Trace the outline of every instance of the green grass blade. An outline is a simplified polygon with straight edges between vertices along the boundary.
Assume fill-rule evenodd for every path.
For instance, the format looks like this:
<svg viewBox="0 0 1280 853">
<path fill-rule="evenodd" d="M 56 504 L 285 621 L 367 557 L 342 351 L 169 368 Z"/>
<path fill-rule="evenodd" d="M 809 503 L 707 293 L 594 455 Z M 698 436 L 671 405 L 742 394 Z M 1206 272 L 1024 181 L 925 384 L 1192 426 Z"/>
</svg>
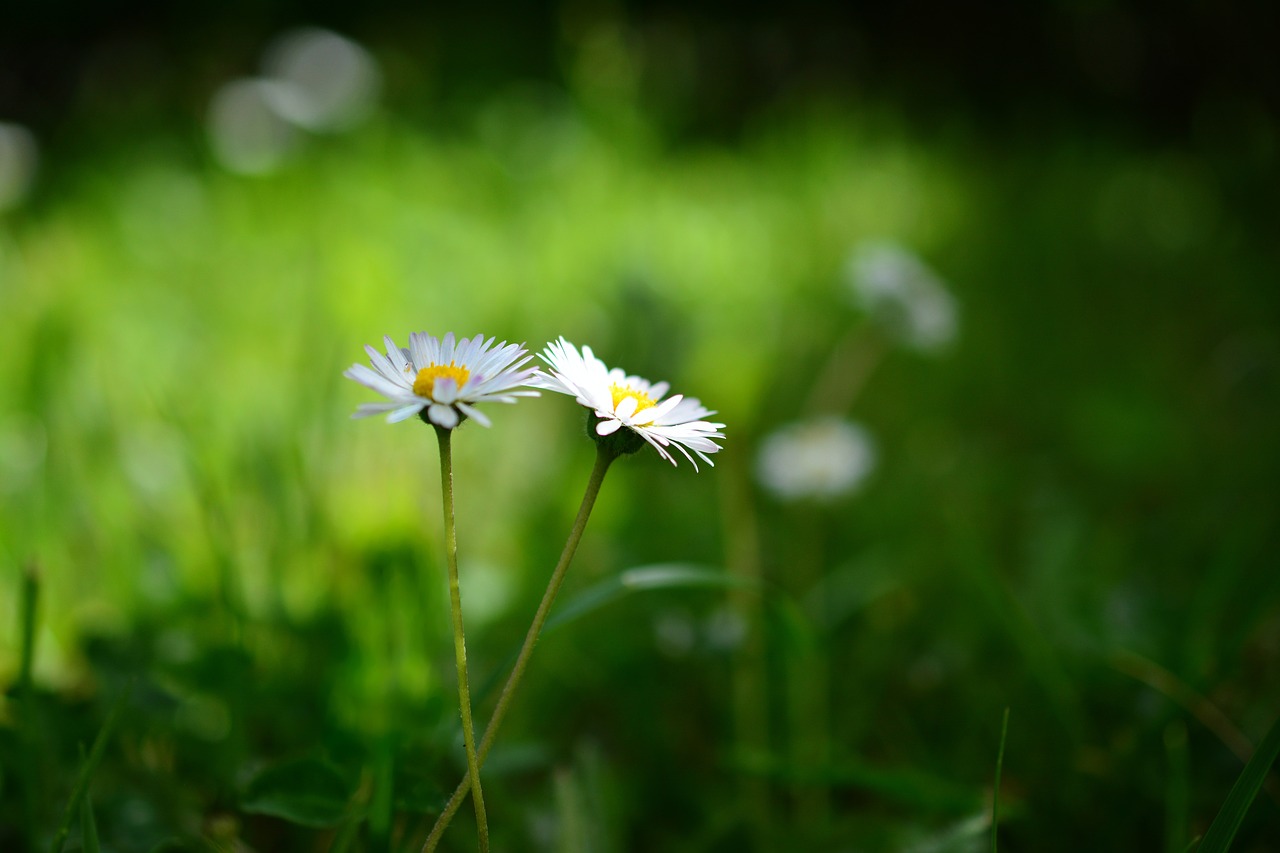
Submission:
<svg viewBox="0 0 1280 853">
<path fill-rule="evenodd" d="M 542 633 L 543 637 L 576 620 L 640 591 L 679 588 L 752 588 L 760 585 L 718 569 L 688 564 L 670 563 L 643 566 L 626 570 L 585 589 L 556 609 L 545 624 Z M 475 703 L 479 704 L 500 686 L 502 680 L 519 655 L 517 650 L 512 652 L 503 665 L 495 669 L 473 694 Z"/>
<path fill-rule="evenodd" d="M 110 711 L 93 744 L 88 757 L 83 763 L 59 827 L 55 833 L 50 846 L 51 853 L 60 853 L 70 831 L 71 824 L 87 791 L 90 779 L 105 751 L 106 744 L 115 727 L 132 691 L 130 686 L 123 689 Z"/>
<path fill-rule="evenodd" d="M 20 666 L 18 682 L 21 696 L 25 702 L 31 691 L 39 585 L 38 573 L 35 565 L 31 564 L 24 568 L 22 575 L 20 627 Z"/>
<path fill-rule="evenodd" d="M 37 766 L 39 750 L 36 733 L 38 714 L 34 706 L 33 666 L 38 615 L 39 577 L 37 565 L 33 562 L 27 564 L 21 571 L 18 615 L 20 660 L 16 694 L 18 700 L 17 717 L 20 733 L 18 748 L 24 764 L 29 767 Z M 37 795 L 37 775 L 30 772 L 20 779 L 19 792 L 23 822 L 23 829 L 28 845 L 33 844 L 30 833 L 34 832 Z"/>
<path fill-rule="evenodd" d="M 1165 834 L 1165 853 L 1183 853 L 1187 846 L 1187 836 L 1189 805 L 1189 764 L 1187 734 L 1184 723 L 1180 719 L 1169 724 L 1164 733 L 1167 760 Z"/>
<path fill-rule="evenodd" d="M 544 634 L 638 591 L 647 590 L 696 587 L 743 587 L 751 584 L 720 569 L 683 564 L 656 564 L 626 570 L 585 590 L 563 605 L 546 623 Z"/>
<path fill-rule="evenodd" d="M 394 806 L 394 760 L 393 747 L 389 736 L 384 735 L 379 741 L 375 758 L 374 775 L 372 797 L 369 809 L 370 849 L 376 853 L 388 853 L 392 850 L 391 840 Z"/>
<path fill-rule="evenodd" d="M 1263 783 L 1271 766 L 1280 754 L 1280 717 L 1273 724 L 1263 741 L 1257 748 L 1233 786 L 1218 814 L 1211 825 L 1197 853 L 1227 853 L 1246 814 Z"/>
<path fill-rule="evenodd" d="M 81 825 L 82 849 L 83 853 L 100 853 L 101 849 L 93 810 L 90 796 L 86 793 L 81 804 Z"/>
<path fill-rule="evenodd" d="M 1007 737 L 1010 708 L 1006 706 L 1003 713 L 1001 732 L 993 784 L 991 830 L 991 853 L 997 853 L 999 820 L 999 801 L 1003 763 Z"/>
</svg>

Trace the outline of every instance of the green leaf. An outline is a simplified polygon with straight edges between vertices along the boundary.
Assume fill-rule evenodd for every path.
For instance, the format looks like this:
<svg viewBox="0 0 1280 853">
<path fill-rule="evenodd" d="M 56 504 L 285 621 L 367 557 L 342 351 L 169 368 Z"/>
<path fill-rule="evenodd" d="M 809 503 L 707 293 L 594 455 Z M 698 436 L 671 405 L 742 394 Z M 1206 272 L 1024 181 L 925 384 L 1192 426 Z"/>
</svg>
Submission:
<svg viewBox="0 0 1280 853">
<path fill-rule="evenodd" d="M 440 813 L 448 799 L 447 793 L 441 789 L 434 776 L 415 766 L 398 766 L 394 779 L 394 811 L 407 812 L 418 815 L 435 815 Z"/>
<path fill-rule="evenodd" d="M 96 737 L 87 758 L 82 761 L 82 765 L 59 827 L 53 837 L 50 847 L 51 853 L 60 853 L 65 843 L 74 816 L 79 809 L 82 799 L 86 796 L 90 780 L 105 751 L 107 742 L 112 734 L 132 691 L 132 683 L 119 694 Z"/>
<path fill-rule="evenodd" d="M 541 632 L 542 636 L 639 591 L 678 588 L 760 588 L 759 584 L 729 574 L 721 569 L 687 564 L 669 563 L 644 566 L 629 569 L 587 588 L 569 600 L 548 618 Z M 472 693 L 474 705 L 484 701 L 499 685 L 518 657 L 517 649 Z"/>
<path fill-rule="evenodd" d="M 1007 738 L 1010 708 L 1006 706 L 1003 713 L 1001 732 L 997 756 L 993 786 L 991 821 L 991 853 L 997 853 L 998 847 L 999 809 L 999 800 L 1004 756 Z"/>
<path fill-rule="evenodd" d="M 100 853 L 100 846 L 96 823 L 90 797 L 86 794 L 81 803 L 81 814 L 82 852 L 87 853 Z"/>
<path fill-rule="evenodd" d="M 325 761 L 314 758 L 304 758 L 270 766 L 261 771 L 248 782 L 240 806 L 246 812 L 269 815 L 308 827 L 325 828 L 338 824 L 344 816 L 351 796 L 351 787 L 337 768 Z"/>
<path fill-rule="evenodd" d="M 738 588 L 754 586 L 749 582 L 718 569 L 686 564 L 655 564 L 626 570 L 583 591 L 567 602 L 546 623 L 543 634 L 639 591 L 648 590 L 697 587 L 708 588 Z"/>
<path fill-rule="evenodd" d="M 39 593 L 39 576 L 33 563 L 24 569 L 22 577 L 20 621 L 21 628 L 20 639 L 20 663 L 18 680 L 19 694 L 25 703 L 29 702 L 32 690 L 32 665 L 34 653 Z"/>
<path fill-rule="evenodd" d="M 861 789 L 920 810 L 967 817 L 984 806 L 982 797 L 970 788 L 940 776 L 908 767 L 885 767 L 854 758 L 847 758 L 821 767 L 798 771 L 789 762 L 765 753 L 746 754 L 740 753 L 730 759 L 743 772 L 774 778 L 788 784 L 822 784 L 829 787 Z"/>
<path fill-rule="evenodd" d="M 1241 773 L 1198 849 L 1198 853 L 1225 853 L 1229 848 L 1246 814 L 1264 781 L 1270 768 L 1280 753 L 1280 717 L 1272 725 L 1263 742 L 1259 745 Z"/>
</svg>

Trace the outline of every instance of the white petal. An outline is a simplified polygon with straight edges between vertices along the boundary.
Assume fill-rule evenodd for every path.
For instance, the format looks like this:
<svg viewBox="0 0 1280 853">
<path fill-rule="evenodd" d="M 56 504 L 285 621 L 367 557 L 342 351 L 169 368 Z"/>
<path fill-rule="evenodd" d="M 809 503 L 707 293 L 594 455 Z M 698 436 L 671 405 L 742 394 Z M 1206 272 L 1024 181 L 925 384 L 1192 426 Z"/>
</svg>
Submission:
<svg viewBox="0 0 1280 853">
<path fill-rule="evenodd" d="M 465 403 L 460 402 L 456 404 L 458 409 L 470 418 L 485 427 L 491 427 L 491 421 L 484 414 L 474 407 L 470 406 Z"/>
<path fill-rule="evenodd" d="M 396 402 L 384 402 L 382 403 L 368 403 L 360 404 L 352 415 L 353 419 L 363 418 L 385 413 L 394 409 L 398 408 L 403 404 Z"/>
<path fill-rule="evenodd" d="M 396 384 L 403 384 L 406 378 L 404 372 L 398 369 L 384 356 L 371 346 L 366 345 L 365 349 L 376 371 Z"/>
<path fill-rule="evenodd" d="M 393 399 L 403 398 L 409 392 L 407 388 L 393 382 L 363 365 L 356 364 L 344 372 L 344 376 L 358 382 L 375 391 Z"/>
<path fill-rule="evenodd" d="M 650 411 L 645 412 L 647 418 L 651 424 L 657 421 L 665 416 L 679 405 L 681 401 L 681 395 L 676 395 L 660 403 Z"/>
<path fill-rule="evenodd" d="M 431 421 L 447 429 L 451 429 L 457 426 L 459 419 L 456 411 L 450 406 L 436 404 L 432 404 L 428 410 L 428 416 Z"/>
<path fill-rule="evenodd" d="M 416 332 L 410 334 L 410 347 L 412 363 L 415 370 L 420 370 L 432 364 L 431 351 L 431 343 L 435 340 L 427 334 L 422 332 Z"/>
<path fill-rule="evenodd" d="M 402 374 L 406 372 L 409 366 L 409 362 L 405 358 L 403 350 L 394 343 L 390 336 L 384 336 L 384 343 L 386 347 L 387 358 L 398 370 Z"/>
<path fill-rule="evenodd" d="M 387 418 L 387 423 L 394 423 L 403 421 L 415 416 L 422 410 L 423 405 L 420 401 L 415 403 L 403 406 L 390 413 Z"/>
<path fill-rule="evenodd" d="M 431 395 L 436 402 L 444 404 L 450 404 L 454 403 L 458 396 L 458 387 L 456 381 L 453 377 L 446 376 L 442 376 L 434 380 Z"/>
<path fill-rule="evenodd" d="M 615 412 L 616 416 L 623 420 L 629 420 L 635 413 L 639 404 L 635 396 L 627 396 L 616 405 Z"/>
</svg>

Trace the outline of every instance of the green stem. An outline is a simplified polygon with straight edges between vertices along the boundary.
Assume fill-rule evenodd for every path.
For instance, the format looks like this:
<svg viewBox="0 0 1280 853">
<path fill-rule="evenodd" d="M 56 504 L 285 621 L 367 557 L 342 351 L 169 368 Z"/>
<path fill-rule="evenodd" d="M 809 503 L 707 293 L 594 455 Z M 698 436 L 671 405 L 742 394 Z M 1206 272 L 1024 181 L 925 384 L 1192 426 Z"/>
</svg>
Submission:
<svg viewBox="0 0 1280 853">
<path fill-rule="evenodd" d="M 790 758 L 792 766 L 792 791 L 795 801 L 795 819 L 798 825 L 821 834 L 827 830 L 830 817 L 830 794 L 827 776 L 829 770 L 830 688 L 829 660 L 824 633 L 828 621 L 825 609 L 827 599 L 821 588 L 825 563 L 821 519 L 812 512 L 795 518 L 792 528 L 797 534 L 792 537 L 790 581 L 799 599 L 806 604 L 800 640 L 787 661 L 788 692 L 790 704 Z"/>
<path fill-rule="evenodd" d="M 1008 730 L 1010 708 L 1006 706 L 1003 713 L 1001 732 L 993 785 L 991 829 L 991 853 L 998 853 L 998 837 L 1001 778 Z"/>
<path fill-rule="evenodd" d="M 480 763 L 477 754 L 472 717 L 458 570 L 456 524 L 455 520 L 451 450 L 451 430 L 436 425 L 440 456 L 447 566 L 448 571 L 460 707 L 468 769 L 468 785 L 476 794 L 473 799 L 479 836 L 479 853 L 488 853 L 489 847 L 488 825 L 479 773 Z"/>
<path fill-rule="evenodd" d="M 79 810 L 81 802 L 86 795 L 92 775 L 103 757 L 107 742 L 111 736 L 132 692 L 133 682 L 131 682 L 121 692 L 108 714 L 94 741 L 87 758 L 82 761 L 81 768 L 64 811 L 63 817 L 50 845 L 50 853 L 61 853 L 70 831 L 72 820 Z"/>
<path fill-rule="evenodd" d="M 38 614 L 40 583 L 37 565 L 32 561 L 22 571 L 20 598 L 20 664 L 17 688 L 17 719 L 20 736 L 18 742 L 19 755 L 30 770 L 25 774 L 20 788 L 24 821 L 24 832 L 27 836 L 28 846 L 34 849 L 31 838 L 35 825 L 36 802 L 39 779 L 36 770 L 43 763 L 38 760 L 37 730 L 39 714 L 34 705 L 33 671 Z"/>
<path fill-rule="evenodd" d="M 526 669 L 534 647 L 549 614 L 568 567 L 577 549 L 606 473 L 617 454 L 598 442 L 596 460 L 577 515 L 558 563 L 553 572 L 513 668 L 502 690 L 493 715 L 484 732 L 479 749 L 479 763 L 483 764 L 510 705 L 514 693 Z M 434 851 L 447 827 L 471 788 L 471 778 L 464 778 L 455 790 L 432 829 L 423 847 L 423 853 Z"/>
<path fill-rule="evenodd" d="M 20 665 L 18 681 L 19 693 L 22 702 L 29 703 L 32 689 L 32 678 L 39 593 L 39 578 L 36 566 L 32 563 L 25 567 L 22 573 L 20 625 L 21 630 L 20 643 Z"/>
<path fill-rule="evenodd" d="M 742 761 L 757 765 L 769 752 L 769 705 L 766 694 L 767 667 L 761 627 L 764 623 L 763 599 L 758 593 L 764 582 L 757 511 L 751 495 L 750 475 L 742 456 L 728 456 L 721 489 L 727 571 L 740 583 L 729 590 L 729 605 L 748 628 L 744 643 L 732 659 L 732 709 L 734 738 Z M 765 774 L 754 772 L 739 773 L 741 785 L 741 810 L 752 826 L 750 850 L 763 851 L 769 848 L 772 835 L 772 809 L 769 781 Z"/>
</svg>

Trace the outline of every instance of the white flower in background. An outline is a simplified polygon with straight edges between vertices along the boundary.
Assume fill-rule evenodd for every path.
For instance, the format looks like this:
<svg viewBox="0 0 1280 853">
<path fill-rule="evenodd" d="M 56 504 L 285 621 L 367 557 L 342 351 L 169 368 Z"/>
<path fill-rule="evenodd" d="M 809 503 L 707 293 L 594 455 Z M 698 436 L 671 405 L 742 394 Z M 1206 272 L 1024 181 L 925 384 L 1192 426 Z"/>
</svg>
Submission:
<svg viewBox="0 0 1280 853">
<path fill-rule="evenodd" d="M 377 98 L 381 76 L 376 62 L 366 49 L 350 39 L 328 30 L 317 28 L 305 28 L 290 31 L 277 38 L 265 51 L 263 62 L 264 77 L 280 84 L 284 96 L 273 104 L 281 116 L 299 126 L 315 132 L 342 130 L 353 126 L 370 113 Z"/>
<path fill-rule="evenodd" d="M 296 130 L 280 115 L 276 105 L 289 97 L 288 91 L 276 81 L 254 78 L 234 80 L 220 87 L 212 99 L 207 120 L 211 144 L 215 157 L 226 168 L 236 173 L 251 175 L 267 174 L 280 166 L 292 154 L 297 142 Z"/>
<path fill-rule="evenodd" d="M 766 489 L 782 500 L 813 499 L 827 501 L 855 491 L 876 466 L 876 451 L 869 434 L 858 425 L 829 416 L 785 426 L 767 437 L 762 444 L 757 458 L 756 475 Z"/>
<path fill-rule="evenodd" d="M 677 609 L 667 609 L 656 616 L 653 622 L 654 639 L 659 651 L 673 658 L 683 657 L 693 650 L 696 642 L 696 627 L 691 617 L 686 611 Z"/>
<path fill-rule="evenodd" d="M 714 610 L 707 616 L 704 628 L 707 644 L 710 648 L 721 651 L 731 651 L 742 646 L 749 632 L 749 626 L 741 612 L 733 607 L 722 605 Z"/>
<path fill-rule="evenodd" d="M 610 369 L 585 345 L 581 351 L 562 337 L 558 341 L 548 344 L 542 356 L 551 369 L 551 376 L 542 378 L 542 387 L 575 397 L 578 403 L 594 411 L 598 421 L 594 428 L 597 436 L 606 437 L 616 433 L 624 427 L 655 448 L 662 457 L 675 465 L 676 460 L 669 450 L 674 446 L 698 469 L 691 452 L 709 465 L 714 465 L 707 456 L 721 449 L 712 439 L 723 439 L 724 424 L 703 420 L 716 413 L 703 407 L 698 399 L 676 395 L 663 399 L 669 389 L 667 382 L 651 383 L 641 377 L 628 375 L 618 368 Z"/>
<path fill-rule="evenodd" d="M 24 199 L 33 184 L 39 159 L 39 149 L 34 135 L 25 127 L 15 124 L 0 122 L 0 212 L 16 206 Z"/>
<path fill-rule="evenodd" d="M 943 349 L 953 342 L 958 332 L 958 305 L 941 279 L 914 253 L 900 245 L 886 242 L 864 243 L 852 251 L 847 262 L 847 275 L 857 304 L 904 344 L 920 351 L 933 352 Z"/>
<path fill-rule="evenodd" d="M 481 335 L 455 342 L 453 333 L 447 333 L 441 341 L 424 332 L 410 334 L 410 348 L 402 349 L 389 337 L 385 337 L 386 356 L 371 346 L 365 346 L 374 370 L 360 364 L 353 365 L 343 375 L 387 397 L 387 402 L 361 404 L 353 416 L 357 418 L 388 413 L 387 421 L 393 423 L 421 414 L 432 424 L 449 429 L 456 427 L 464 415 L 488 427 L 491 421 L 474 407 L 481 402 L 515 403 L 518 396 L 539 396 L 535 390 L 516 390 L 535 381 L 539 375 L 538 369 L 523 367 L 532 358 L 521 345 L 503 342 L 493 346 L 494 339 Z"/>
<path fill-rule="evenodd" d="M 317 133 L 350 130 L 373 111 L 382 79 L 375 59 L 362 46 L 336 33 L 316 27 L 289 31 L 275 40 L 264 53 L 262 76 L 232 80 L 214 92 L 206 122 L 214 155 L 228 170 L 243 174 L 268 174 L 281 166 L 297 149 L 299 140 L 298 128 Z"/>
</svg>

